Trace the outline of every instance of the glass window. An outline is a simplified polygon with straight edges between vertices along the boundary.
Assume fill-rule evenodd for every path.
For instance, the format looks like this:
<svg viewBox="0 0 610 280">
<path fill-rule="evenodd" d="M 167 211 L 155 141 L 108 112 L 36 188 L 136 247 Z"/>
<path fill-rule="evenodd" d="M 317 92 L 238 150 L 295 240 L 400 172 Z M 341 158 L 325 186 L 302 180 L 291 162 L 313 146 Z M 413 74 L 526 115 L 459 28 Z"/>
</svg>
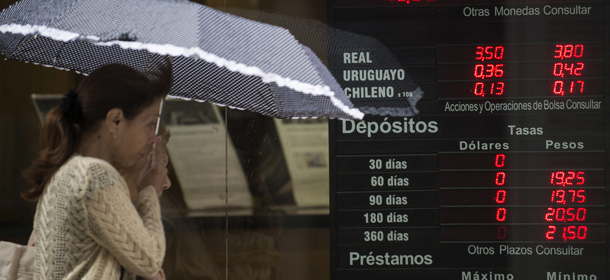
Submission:
<svg viewBox="0 0 610 280">
<path fill-rule="evenodd" d="M 608 103 L 605 98 L 608 85 L 608 23 L 610 1 L 550 0 L 200 0 L 196 1 L 226 13 L 285 28 L 319 57 L 353 103 L 366 114 L 364 120 L 280 119 L 206 102 L 167 99 L 162 113 L 163 129 L 168 132 L 169 176 L 173 186 L 160 198 L 167 248 L 163 269 L 168 279 L 404 279 L 608 279 L 609 200 L 607 163 Z M 0 64 L 0 240 L 27 243 L 36 206 L 19 195 L 29 186 L 21 174 L 38 155 L 41 123 L 47 111 L 84 78 L 78 74 L 7 59 Z M 14 0 L 0 0 L 1 8 L 8 7 Z"/>
</svg>

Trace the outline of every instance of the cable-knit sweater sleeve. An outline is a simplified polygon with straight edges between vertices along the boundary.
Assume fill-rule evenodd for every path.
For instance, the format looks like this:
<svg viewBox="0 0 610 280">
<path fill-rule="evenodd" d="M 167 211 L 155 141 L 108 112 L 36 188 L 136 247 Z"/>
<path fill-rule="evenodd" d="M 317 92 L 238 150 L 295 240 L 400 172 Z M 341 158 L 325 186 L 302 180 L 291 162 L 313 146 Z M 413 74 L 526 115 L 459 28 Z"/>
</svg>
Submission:
<svg viewBox="0 0 610 280">
<path fill-rule="evenodd" d="M 165 253 L 165 240 L 161 217 L 160 205 L 154 187 L 150 186 L 140 192 L 134 205 L 129 196 L 129 192 L 124 182 L 116 170 L 109 166 L 93 165 L 88 169 L 88 194 L 84 202 L 88 218 L 89 229 L 92 237 L 112 254 L 123 268 L 139 276 L 152 277 L 160 271 Z"/>
</svg>

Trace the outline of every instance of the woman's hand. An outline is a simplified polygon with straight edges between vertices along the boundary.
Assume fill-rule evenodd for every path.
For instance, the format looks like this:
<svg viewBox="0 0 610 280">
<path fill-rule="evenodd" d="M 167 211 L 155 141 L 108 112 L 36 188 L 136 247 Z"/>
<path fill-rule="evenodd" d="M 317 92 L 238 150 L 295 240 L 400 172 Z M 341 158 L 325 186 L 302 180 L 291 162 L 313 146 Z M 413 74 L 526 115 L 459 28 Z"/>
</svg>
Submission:
<svg viewBox="0 0 610 280">
<path fill-rule="evenodd" d="M 141 170 L 138 186 L 138 192 L 151 185 L 155 187 L 158 197 L 160 197 L 165 189 L 169 188 L 169 180 L 167 174 L 168 155 L 160 137 L 157 137 L 153 145 L 153 149 L 149 155 L 146 163 L 142 171 Z"/>
</svg>

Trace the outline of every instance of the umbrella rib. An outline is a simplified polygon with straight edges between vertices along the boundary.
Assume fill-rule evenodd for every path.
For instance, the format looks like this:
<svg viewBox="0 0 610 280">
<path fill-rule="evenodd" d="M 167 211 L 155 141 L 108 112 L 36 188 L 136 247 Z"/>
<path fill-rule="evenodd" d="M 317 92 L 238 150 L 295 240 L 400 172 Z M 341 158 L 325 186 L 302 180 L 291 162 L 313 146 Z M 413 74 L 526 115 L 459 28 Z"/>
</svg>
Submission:
<svg viewBox="0 0 610 280">
<path fill-rule="evenodd" d="M 149 72 L 149 70 L 152 64 L 152 60 L 153 54 L 151 53 L 150 52 L 148 56 L 148 60 L 146 68 L 146 70 L 144 71 Z"/>
<path fill-rule="evenodd" d="M 278 116 L 280 116 L 282 115 L 280 111 L 280 107 L 277 102 L 273 89 L 274 88 L 270 85 L 272 84 L 265 84 L 269 87 L 271 94 L 272 99 L 275 106 L 276 107 Z"/>
<path fill-rule="evenodd" d="M 26 44 L 35 39 L 37 39 L 38 35 L 36 33 L 35 35 L 30 37 L 26 40 L 23 41 L 11 54 L 4 59 L 5 61 L 9 59 L 17 52 Z"/>
</svg>

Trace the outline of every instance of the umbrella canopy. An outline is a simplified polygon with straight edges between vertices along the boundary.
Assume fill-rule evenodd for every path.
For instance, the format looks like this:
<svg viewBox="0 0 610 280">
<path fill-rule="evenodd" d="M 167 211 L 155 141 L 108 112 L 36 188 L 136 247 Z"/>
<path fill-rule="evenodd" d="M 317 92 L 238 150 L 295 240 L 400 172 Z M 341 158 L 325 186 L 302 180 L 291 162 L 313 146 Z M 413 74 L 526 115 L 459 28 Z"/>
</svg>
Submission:
<svg viewBox="0 0 610 280">
<path fill-rule="evenodd" d="M 256 10 L 248 10 L 236 8 L 230 8 L 222 10 L 235 15 L 253 20 L 278 26 L 288 29 L 301 43 L 309 47 L 321 58 L 328 57 L 328 66 L 335 74 L 347 95 L 352 97 L 351 102 L 361 111 L 367 115 L 398 116 L 411 116 L 418 113 L 416 106 L 417 102 L 422 98 L 424 92 L 418 85 L 414 83 L 409 74 L 404 70 L 404 66 L 390 49 L 376 38 L 339 29 L 316 20 L 299 18 Z M 386 73 L 390 71 L 394 73 L 400 72 L 400 78 L 393 79 L 355 80 L 349 75 L 354 69 L 359 73 Z M 378 98 L 358 98 L 357 90 L 362 94 L 363 89 L 371 89 L 374 87 L 392 90 L 386 96 Z M 366 54 L 366 63 L 348 64 L 344 63 L 345 54 Z"/>
<path fill-rule="evenodd" d="M 288 30 L 221 12 L 199 4 L 177 0 L 23 0 L 0 12 L 0 50 L 5 57 L 75 71 L 86 74 L 103 65 L 110 63 L 123 63 L 142 71 L 171 56 L 175 79 L 169 96 L 209 102 L 280 118 L 307 117 L 321 117 L 351 119 L 361 119 L 364 113 L 354 107 L 330 72 L 312 51 L 298 42 Z"/>
</svg>

